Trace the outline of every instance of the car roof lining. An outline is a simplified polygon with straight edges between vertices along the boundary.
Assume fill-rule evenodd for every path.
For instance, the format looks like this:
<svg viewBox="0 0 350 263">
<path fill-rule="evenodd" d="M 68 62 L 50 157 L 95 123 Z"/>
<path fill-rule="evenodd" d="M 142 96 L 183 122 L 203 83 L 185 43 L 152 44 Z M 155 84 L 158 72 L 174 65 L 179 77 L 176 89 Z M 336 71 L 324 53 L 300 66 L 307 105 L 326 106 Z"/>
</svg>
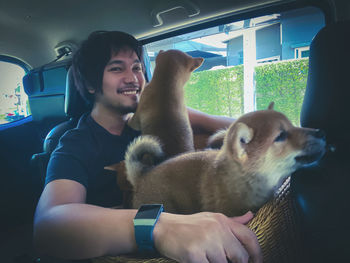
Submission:
<svg viewBox="0 0 350 263">
<path fill-rule="evenodd" d="M 0 30 L 5 41 L 0 41 L 0 54 L 18 58 L 25 62 L 33 68 L 38 67 L 51 61 L 56 58 L 55 46 L 63 41 L 70 41 L 77 44 L 87 37 L 90 32 L 97 30 L 119 30 L 128 32 L 145 42 L 153 41 L 160 36 L 166 37 L 170 34 L 179 34 L 183 31 L 206 27 L 217 23 L 213 18 L 232 19 L 232 13 L 238 17 L 250 14 L 262 12 L 276 5 L 295 5 L 296 0 L 243 0 L 227 1 L 223 0 L 211 1 L 200 1 L 190 0 L 200 8 L 200 15 L 187 18 L 183 10 L 177 10 L 174 14 L 164 17 L 165 24 L 159 27 L 152 27 L 151 11 L 159 6 L 165 0 L 134 0 L 131 5 L 129 1 L 121 1 L 107 0 L 93 1 L 77 0 L 73 1 L 67 0 L 62 0 L 55 5 L 51 1 L 39 0 L 30 1 L 12 0 L 0 8 Z M 137 20 L 130 18 L 130 14 L 135 14 L 134 16 Z M 191 28 L 187 28 L 191 25 L 195 26 Z"/>
</svg>

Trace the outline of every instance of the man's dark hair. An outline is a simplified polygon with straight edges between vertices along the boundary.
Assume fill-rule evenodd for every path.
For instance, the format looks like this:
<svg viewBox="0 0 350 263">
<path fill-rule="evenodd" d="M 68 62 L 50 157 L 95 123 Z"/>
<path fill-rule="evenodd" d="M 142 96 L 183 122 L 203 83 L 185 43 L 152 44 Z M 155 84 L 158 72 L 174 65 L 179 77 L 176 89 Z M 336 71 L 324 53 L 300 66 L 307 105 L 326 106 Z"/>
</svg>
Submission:
<svg viewBox="0 0 350 263">
<path fill-rule="evenodd" d="M 89 93 L 87 89 L 92 89 L 96 92 L 102 92 L 102 82 L 104 69 L 110 59 L 112 54 L 117 54 L 124 49 L 129 49 L 135 51 L 135 52 L 142 64 L 143 64 L 143 50 L 140 42 L 130 35 L 126 33 L 118 31 L 97 31 L 90 34 L 87 40 L 83 41 L 80 47 L 74 55 L 72 67 L 75 83 L 80 94 L 91 107 L 94 101 L 94 94 Z"/>
</svg>

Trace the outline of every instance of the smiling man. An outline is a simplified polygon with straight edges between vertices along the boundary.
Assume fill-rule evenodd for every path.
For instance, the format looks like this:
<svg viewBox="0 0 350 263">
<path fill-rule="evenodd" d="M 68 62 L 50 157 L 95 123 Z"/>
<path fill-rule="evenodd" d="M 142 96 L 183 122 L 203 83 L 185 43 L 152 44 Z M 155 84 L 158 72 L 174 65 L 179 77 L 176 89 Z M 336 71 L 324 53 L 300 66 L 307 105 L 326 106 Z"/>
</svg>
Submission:
<svg viewBox="0 0 350 263">
<path fill-rule="evenodd" d="M 34 220 L 34 241 L 38 249 L 43 253 L 64 259 L 85 259 L 108 255 L 116 255 L 134 252 L 139 248 L 135 238 L 138 234 L 133 222 L 137 211 L 133 209 L 111 209 L 110 207 L 122 205 L 122 193 L 116 186 L 115 177 L 104 173 L 104 167 L 124 160 L 125 151 L 129 143 L 140 134 L 125 123 L 130 113 L 136 110 L 140 94 L 145 84 L 144 71 L 141 46 L 135 38 L 123 32 L 94 32 L 85 40 L 73 58 L 73 70 L 77 86 L 81 94 L 92 107 L 91 113 L 87 113 L 82 116 L 76 128 L 65 133 L 60 140 L 59 144 L 51 156 L 48 166 L 45 186 L 37 207 Z M 249 257 L 255 262 L 262 262 L 260 249 L 255 235 L 245 225 L 252 217 L 251 212 L 236 218 L 229 218 L 221 214 L 205 213 L 190 215 L 177 215 L 164 212 L 159 214 L 150 239 L 150 246 L 165 256 L 183 262 L 225 262 L 229 259 L 234 262 L 248 262 Z M 234 120 L 210 116 L 193 110 L 188 110 L 192 127 L 210 132 L 227 126 Z"/>
<path fill-rule="evenodd" d="M 93 109 L 91 113 L 92 118 L 99 124 L 107 129 L 111 134 L 120 135 L 125 123 L 125 115 L 135 111 L 138 104 L 141 91 L 143 89 L 145 82 L 144 74 L 142 64 L 135 52 L 129 49 L 123 49 L 117 54 L 112 55 L 103 72 L 102 86 L 102 90 L 96 92 L 94 88 L 89 90 L 90 93 L 95 93 L 95 100 Z"/>
</svg>

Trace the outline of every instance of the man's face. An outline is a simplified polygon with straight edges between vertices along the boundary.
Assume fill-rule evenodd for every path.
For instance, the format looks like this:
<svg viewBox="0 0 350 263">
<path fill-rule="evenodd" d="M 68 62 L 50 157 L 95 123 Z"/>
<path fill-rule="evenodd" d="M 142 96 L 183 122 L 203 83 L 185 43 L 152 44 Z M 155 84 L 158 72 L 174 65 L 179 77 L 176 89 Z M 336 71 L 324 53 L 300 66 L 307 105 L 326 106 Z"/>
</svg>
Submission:
<svg viewBox="0 0 350 263">
<path fill-rule="evenodd" d="M 142 68 L 142 64 L 135 52 L 129 49 L 122 50 L 117 54 L 112 55 L 103 72 L 102 93 L 99 92 L 95 94 L 95 103 L 107 108 L 115 110 L 122 114 L 130 113 L 135 111 L 138 104 L 141 91 L 145 84 L 145 80 Z"/>
</svg>

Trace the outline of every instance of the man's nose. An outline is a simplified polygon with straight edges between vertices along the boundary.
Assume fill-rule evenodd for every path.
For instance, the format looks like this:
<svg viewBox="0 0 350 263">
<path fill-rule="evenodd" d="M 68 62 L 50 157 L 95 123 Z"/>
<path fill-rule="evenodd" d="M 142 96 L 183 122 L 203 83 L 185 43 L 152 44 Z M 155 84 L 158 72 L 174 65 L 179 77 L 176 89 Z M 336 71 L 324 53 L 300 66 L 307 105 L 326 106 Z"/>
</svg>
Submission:
<svg viewBox="0 0 350 263">
<path fill-rule="evenodd" d="M 125 70 L 125 74 L 124 79 L 126 83 L 133 83 L 138 81 L 136 74 L 131 70 L 127 70 L 126 72 Z"/>
</svg>

